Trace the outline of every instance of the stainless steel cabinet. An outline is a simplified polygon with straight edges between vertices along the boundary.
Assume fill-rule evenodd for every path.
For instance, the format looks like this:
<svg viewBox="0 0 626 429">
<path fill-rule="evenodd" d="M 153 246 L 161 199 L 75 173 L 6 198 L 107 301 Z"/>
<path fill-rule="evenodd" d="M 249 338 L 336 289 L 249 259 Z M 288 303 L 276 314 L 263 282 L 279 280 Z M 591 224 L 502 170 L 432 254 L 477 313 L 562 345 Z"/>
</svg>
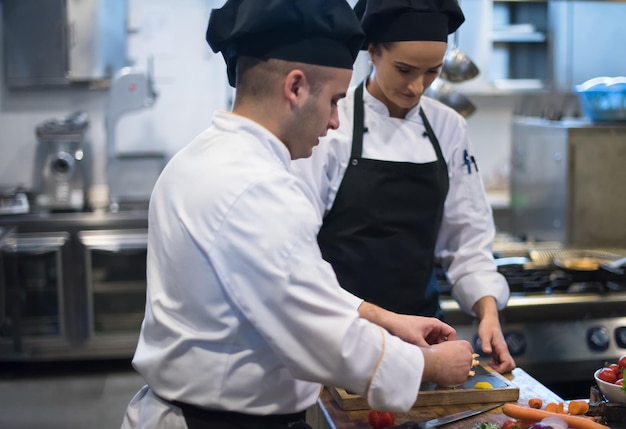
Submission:
<svg viewBox="0 0 626 429">
<path fill-rule="evenodd" d="M 626 170 L 623 166 L 626 155 L 626 124 L 613 123 L 595 124 L 584 121 L 551 121 L 534 118 L 519 118 L 513 122 L 512 136 L 513 140 L 511 160 L 511 203 L 513 215 L 513 233 L 544 241 L 558 241 L 570 246 L 623 248 L 626 241 L 626 223 L 623 216 L 626 211 Z"/>
<path fill-rule="evenodd" d="M 3 22 L 5 79 L 8 87 L 26 87 L 44 85 L 66 85 L 78 82 L 108 81 L 126 62 L 127 0 L 3 0 L 2 7 Z"/>
<path fill-rule="evenodd" d="M 99 231 L 80 231 L 79 239 L 83 247 L 86 264 L 87 305 L 90 336 L 126 334 L 135 337 L 140 328 L 144 313 L 145 306 L 146 282 L 147 230 L 101 230 Z"/>
<path fill-rule="evenodd" d="M 147 239 L 147 212 L 110 214 L 90 214 L 78 213 L 10 216 L 0 218 L 0 228 L 7 227 L 15 230 L 11 238 L 16 244 L 12 251 L 4 251 L 0 260 L 4 271 L 15 273 L 9 281 L 0 281 L 0 361 L 108 358 L 130 358 L 135 349 L 145 308 Z"/>
</svg>

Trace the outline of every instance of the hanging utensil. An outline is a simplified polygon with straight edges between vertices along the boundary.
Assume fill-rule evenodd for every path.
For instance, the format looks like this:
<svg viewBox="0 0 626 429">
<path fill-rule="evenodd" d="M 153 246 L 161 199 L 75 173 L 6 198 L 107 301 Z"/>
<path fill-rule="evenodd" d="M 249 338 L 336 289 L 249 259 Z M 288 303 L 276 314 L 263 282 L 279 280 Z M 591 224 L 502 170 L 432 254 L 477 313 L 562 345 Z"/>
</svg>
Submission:
<svg viewBox="0 0 626 429">
<path fill-rule="evenodd" d="M 431 85 L 425 92 L 425 95 L 435 99 L 452 108 L 464 117 L 466 118 L 475 112 L 476 107 L 472 102 L 459 92 L 455 91 L 453 87 L 445 82 L 438 78 Z"/>
<path fill-rule="evenodd" d="M 454 33 L 453 40 L 454 40 L 453 45 L 449 48 L 444 57 L 440 77 L 450 82 L 457 83 L 473 79 L 475 77 L 479 74 L 479 69 L 475 64 L 463 51 L 458 48 L 458 30 Z"/>
</svg>

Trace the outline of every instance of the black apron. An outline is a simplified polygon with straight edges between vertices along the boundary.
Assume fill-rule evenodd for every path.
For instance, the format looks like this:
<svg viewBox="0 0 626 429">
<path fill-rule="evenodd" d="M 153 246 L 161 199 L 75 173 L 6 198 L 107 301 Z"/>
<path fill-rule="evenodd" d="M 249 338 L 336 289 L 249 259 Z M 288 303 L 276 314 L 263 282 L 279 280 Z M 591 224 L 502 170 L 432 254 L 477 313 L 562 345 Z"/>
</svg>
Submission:
<svg viewBox="0 0 626 429">
<path fill-rule="evenodd" d="M 434 251 L 449 185 L 448 170 L 437 139 L 423 111 L 419 112 L 437 157 L 436 161 L 423 164 L 366 159 L 362 158 L 362 149 L 364 126 L 363 83 L 354 92 L 354 126 L 351 158 L 331 209 L 324 219 L 318 238 L 323 257 L 333 266 L 341 286 L 362 299 L 397 313 L 431 316 L 441 316 L 437 286 L 434 274 Z"/>
<path fill-rule="evenodd" d="M 170 401 L 160 397 L 160 399 L 181 409 L 188 429 L 312 429 L 305 421 L 305 412 L 291 414 L 271 415 L 253 415 L 234 412 L 209 410 L 177 401 Z"/>
</svg>

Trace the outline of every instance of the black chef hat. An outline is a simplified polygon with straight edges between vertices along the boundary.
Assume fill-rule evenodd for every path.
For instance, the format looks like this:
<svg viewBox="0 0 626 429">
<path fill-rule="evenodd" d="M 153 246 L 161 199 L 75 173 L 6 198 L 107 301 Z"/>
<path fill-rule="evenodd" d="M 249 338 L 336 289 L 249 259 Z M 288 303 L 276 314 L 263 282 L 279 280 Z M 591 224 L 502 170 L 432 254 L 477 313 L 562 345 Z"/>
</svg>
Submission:
<svg viewBox="0 0 626 429">
<path fill-rule="evenodd" d="M 228 0 L 222 8 L 212 10 L 205 38 L 214 52 L 221 52 L 227 65 L 228 77 L 231 86 L 235 86 L 236 61 L 239 56 L 248 56 L 264 59 L 273 58 L 324 66 L 351 69 L 361 46 L 364 34 L 357 17 L 345 0 Z"/>
<path fill-rule="evenodd" d="M 370 43 L 404 41 L 447 41 L 448 34 L 453 33 L 464 22 L 465 18 L 457 0 L 359 0 L 353 9 L 361 21 L 362 27 L 366 34 L 363 50 Z"/>
</svg>

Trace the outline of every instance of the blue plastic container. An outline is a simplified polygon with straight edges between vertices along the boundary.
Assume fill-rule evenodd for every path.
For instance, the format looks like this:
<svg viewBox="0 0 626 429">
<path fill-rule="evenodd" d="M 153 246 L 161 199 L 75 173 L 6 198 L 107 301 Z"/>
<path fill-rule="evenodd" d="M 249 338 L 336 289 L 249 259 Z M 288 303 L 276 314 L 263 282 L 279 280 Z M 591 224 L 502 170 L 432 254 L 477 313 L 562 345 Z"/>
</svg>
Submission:
<svg viewBox="0 0 626 429">
<path fill-rule="evenodd" d="M 626 77 L 598 77 L 589 80 L 575 87 L 575 91 L 579 97 L 580 102 L 583 112 L 587 118 L 594 122 L 599 122 L 606 121 L 613 122 L 626 121 Z"/>
</svg>

